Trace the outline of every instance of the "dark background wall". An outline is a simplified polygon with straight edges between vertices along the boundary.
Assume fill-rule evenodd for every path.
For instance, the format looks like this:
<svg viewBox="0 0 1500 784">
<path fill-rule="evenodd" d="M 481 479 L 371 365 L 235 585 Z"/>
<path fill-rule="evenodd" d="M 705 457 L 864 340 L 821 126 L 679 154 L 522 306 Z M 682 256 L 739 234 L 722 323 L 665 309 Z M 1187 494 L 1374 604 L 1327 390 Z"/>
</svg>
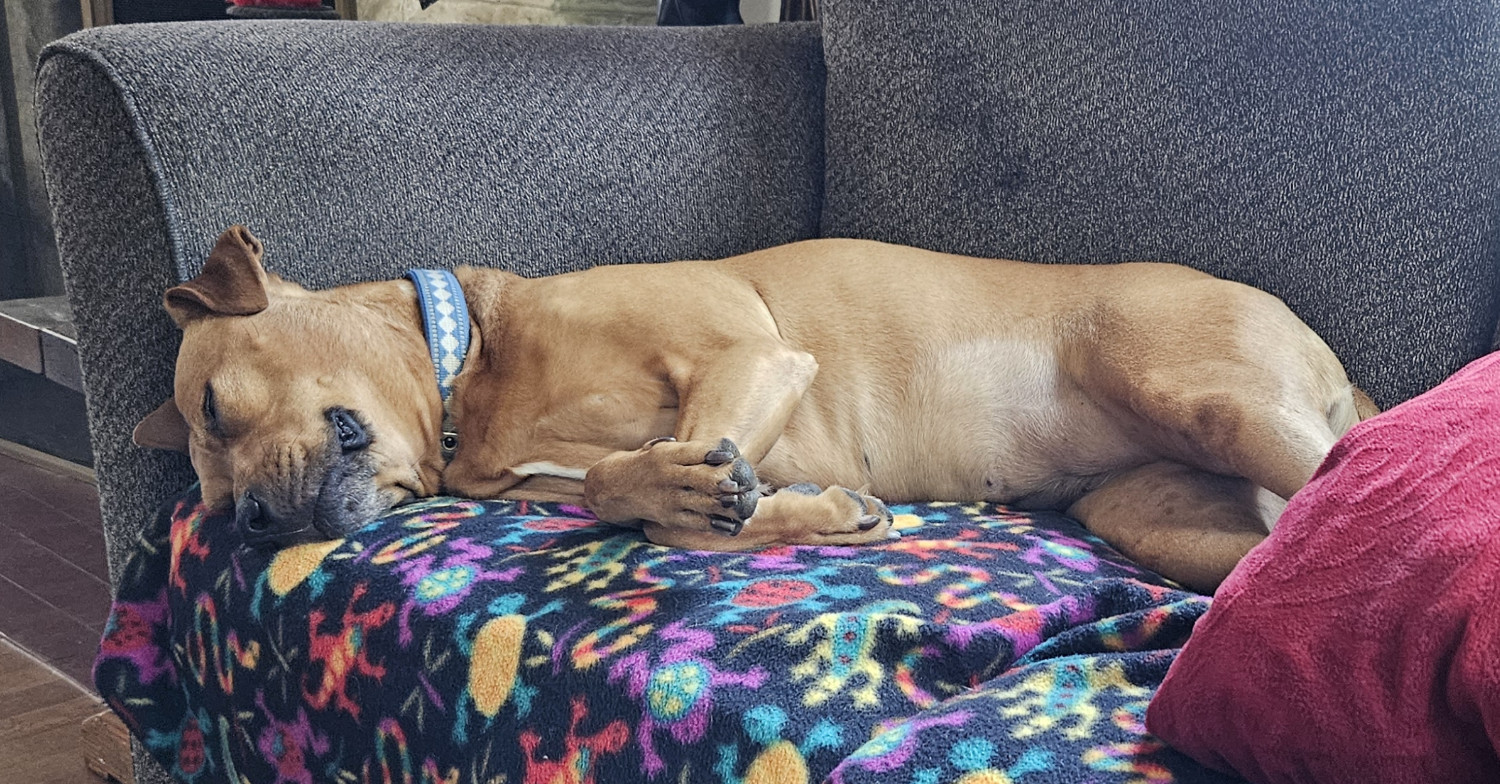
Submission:
<svg viewBox="0 0 1500 784">
<path fill-rule="evenodd" d="M 61 294 L 63 285 L 38 158 L 32 102 L 35 63 L 45 44 L 84 27 L 84 3 L 104 8 L 115 23 L 224 19 L 225 0 L 117 0 L 108 4 L 95 0 L 4 0 L 0 10 L 0 112 L 0 300 Z"/>
<path fill-rule="evenodd" d="M 37 56 L 48 42 L 83 27 L 80 0 L 5 0 L 0 20 L 4 47 L 0 51 L 0 102 L 3 113 L 0 136 L 0 299 L 61 294 L 62 276 L 58 264 L 44 186 L 41 176 L 31 100 Z"/>
</svg>

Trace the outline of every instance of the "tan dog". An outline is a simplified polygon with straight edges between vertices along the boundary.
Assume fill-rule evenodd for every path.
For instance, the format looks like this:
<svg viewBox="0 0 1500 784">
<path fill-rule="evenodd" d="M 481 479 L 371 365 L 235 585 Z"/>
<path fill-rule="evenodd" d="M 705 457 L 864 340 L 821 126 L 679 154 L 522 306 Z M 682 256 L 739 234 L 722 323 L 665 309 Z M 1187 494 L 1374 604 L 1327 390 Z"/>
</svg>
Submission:
<svg viewBox="0 0 1500 784">
<path fill-rule="evenodd" d="M 582 502 L 603 521 L 641 527 L 653 543 L 732 551 L 781 544 L 859 544 L 892 536 L 890 514 L 879 500 L 990 500 L 1026 508 L 1066 510 L 1130 557 L 1188 585 L 1209 591 L 1265 535 L 1284 501 L 1305 484 L 1337 438 L 1372 408 L 1324 343 L 1274 296 L 1171 264 L 1064 266 L 966 258 L 865 241 L 812 240 L 718 261 L 612 266 L 534 280 L 490 269 L 458 269 L 475 335 L 451 402 L 460 441 L 446 465 L 438 444 L 443 413 L 412 284 L 403 279 L 311 292 L 263 271 L 261 244 L 240 226 L 222 235 L 200 276 L 165 293 L 165 306 L 183 330 L 174 397 L 137 428 L 138 443 L 189 450 L 207 504 L 234 508 L 248 541 L 279 544 L 341 535 L 410 498 L 440 494 Z"/>
</svg>

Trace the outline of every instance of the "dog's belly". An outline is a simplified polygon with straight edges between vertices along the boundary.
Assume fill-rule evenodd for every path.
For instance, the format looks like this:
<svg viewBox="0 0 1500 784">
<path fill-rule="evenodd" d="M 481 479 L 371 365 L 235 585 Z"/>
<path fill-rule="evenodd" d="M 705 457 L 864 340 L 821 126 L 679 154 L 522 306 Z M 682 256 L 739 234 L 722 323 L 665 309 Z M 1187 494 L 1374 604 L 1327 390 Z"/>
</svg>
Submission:
<svg viewBox="0 0 1500 784">
<path fill-rule="evenodd" d="M 868 488 L 873 494 L 893 502 L 924 500 L 988 500 L 1039 508 L 1063 508 L 1104 481 L 1111 473 L 1149 460 L 1148 450 L 1133 440 L 1117 414 L 1105 411 L 1061 373 L 1050 347 L 1020 338 L 991 336 L 927 347 L 917 352 L 906 378 L 869 386 L 861 393 L 828 390 L 839 397 L 837 406 L 826 406 L 816 385 L 762 465 L 762 475 L 775 485 L 799 480 Z"/>
</svg>

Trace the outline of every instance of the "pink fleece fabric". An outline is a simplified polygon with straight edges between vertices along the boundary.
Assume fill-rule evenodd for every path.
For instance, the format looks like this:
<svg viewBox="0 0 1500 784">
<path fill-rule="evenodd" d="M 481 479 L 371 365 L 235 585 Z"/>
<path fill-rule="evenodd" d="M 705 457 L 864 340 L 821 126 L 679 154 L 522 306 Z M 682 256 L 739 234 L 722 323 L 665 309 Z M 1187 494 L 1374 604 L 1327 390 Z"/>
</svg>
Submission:
<svg viewBox="0 0 1500 784">
<path fill-rule="evenodd" d="M 1295 496 L 1269 539 L 1250 553 L 1223 584 L 1149 706 L 1146 727 L 1163 741 L 1210 767 L 1261 783 L 1500 784 L 1500 402 L 1499 352 L 1473 362 L 1435 389 L 1357 426 L 1339 442 L 1306 488 Z"/>
</svg>

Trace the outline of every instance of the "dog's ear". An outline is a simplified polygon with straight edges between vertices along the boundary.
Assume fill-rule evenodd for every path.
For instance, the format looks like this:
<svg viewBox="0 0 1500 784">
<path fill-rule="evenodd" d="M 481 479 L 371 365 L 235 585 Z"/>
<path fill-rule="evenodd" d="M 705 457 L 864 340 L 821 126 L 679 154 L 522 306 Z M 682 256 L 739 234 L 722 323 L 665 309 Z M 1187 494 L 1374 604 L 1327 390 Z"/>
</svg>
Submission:
<svg viewBox="0 0 1500 784">
<path fill-rule="evenodd" d="M 236 225 L 225 231 L 218 239 L 200 274 L 191 280 L 167 290 L 164 297 L 164 307 L 180 327 L 197 318 L 209 315 L 249 315 L 260 312 L 268 306 L 267 275 L 261 263 L 263 245 L 244 226 Z"/>
<path fill-rule="evenodd" d="M 162 449 L 188 453 L 189 427 L 176 406 L 174 398 L 169 397 L 166 402 L 146 416 L 134 429 L 132 439 L 135 444 L 145 447 Z"/>
</svg>

